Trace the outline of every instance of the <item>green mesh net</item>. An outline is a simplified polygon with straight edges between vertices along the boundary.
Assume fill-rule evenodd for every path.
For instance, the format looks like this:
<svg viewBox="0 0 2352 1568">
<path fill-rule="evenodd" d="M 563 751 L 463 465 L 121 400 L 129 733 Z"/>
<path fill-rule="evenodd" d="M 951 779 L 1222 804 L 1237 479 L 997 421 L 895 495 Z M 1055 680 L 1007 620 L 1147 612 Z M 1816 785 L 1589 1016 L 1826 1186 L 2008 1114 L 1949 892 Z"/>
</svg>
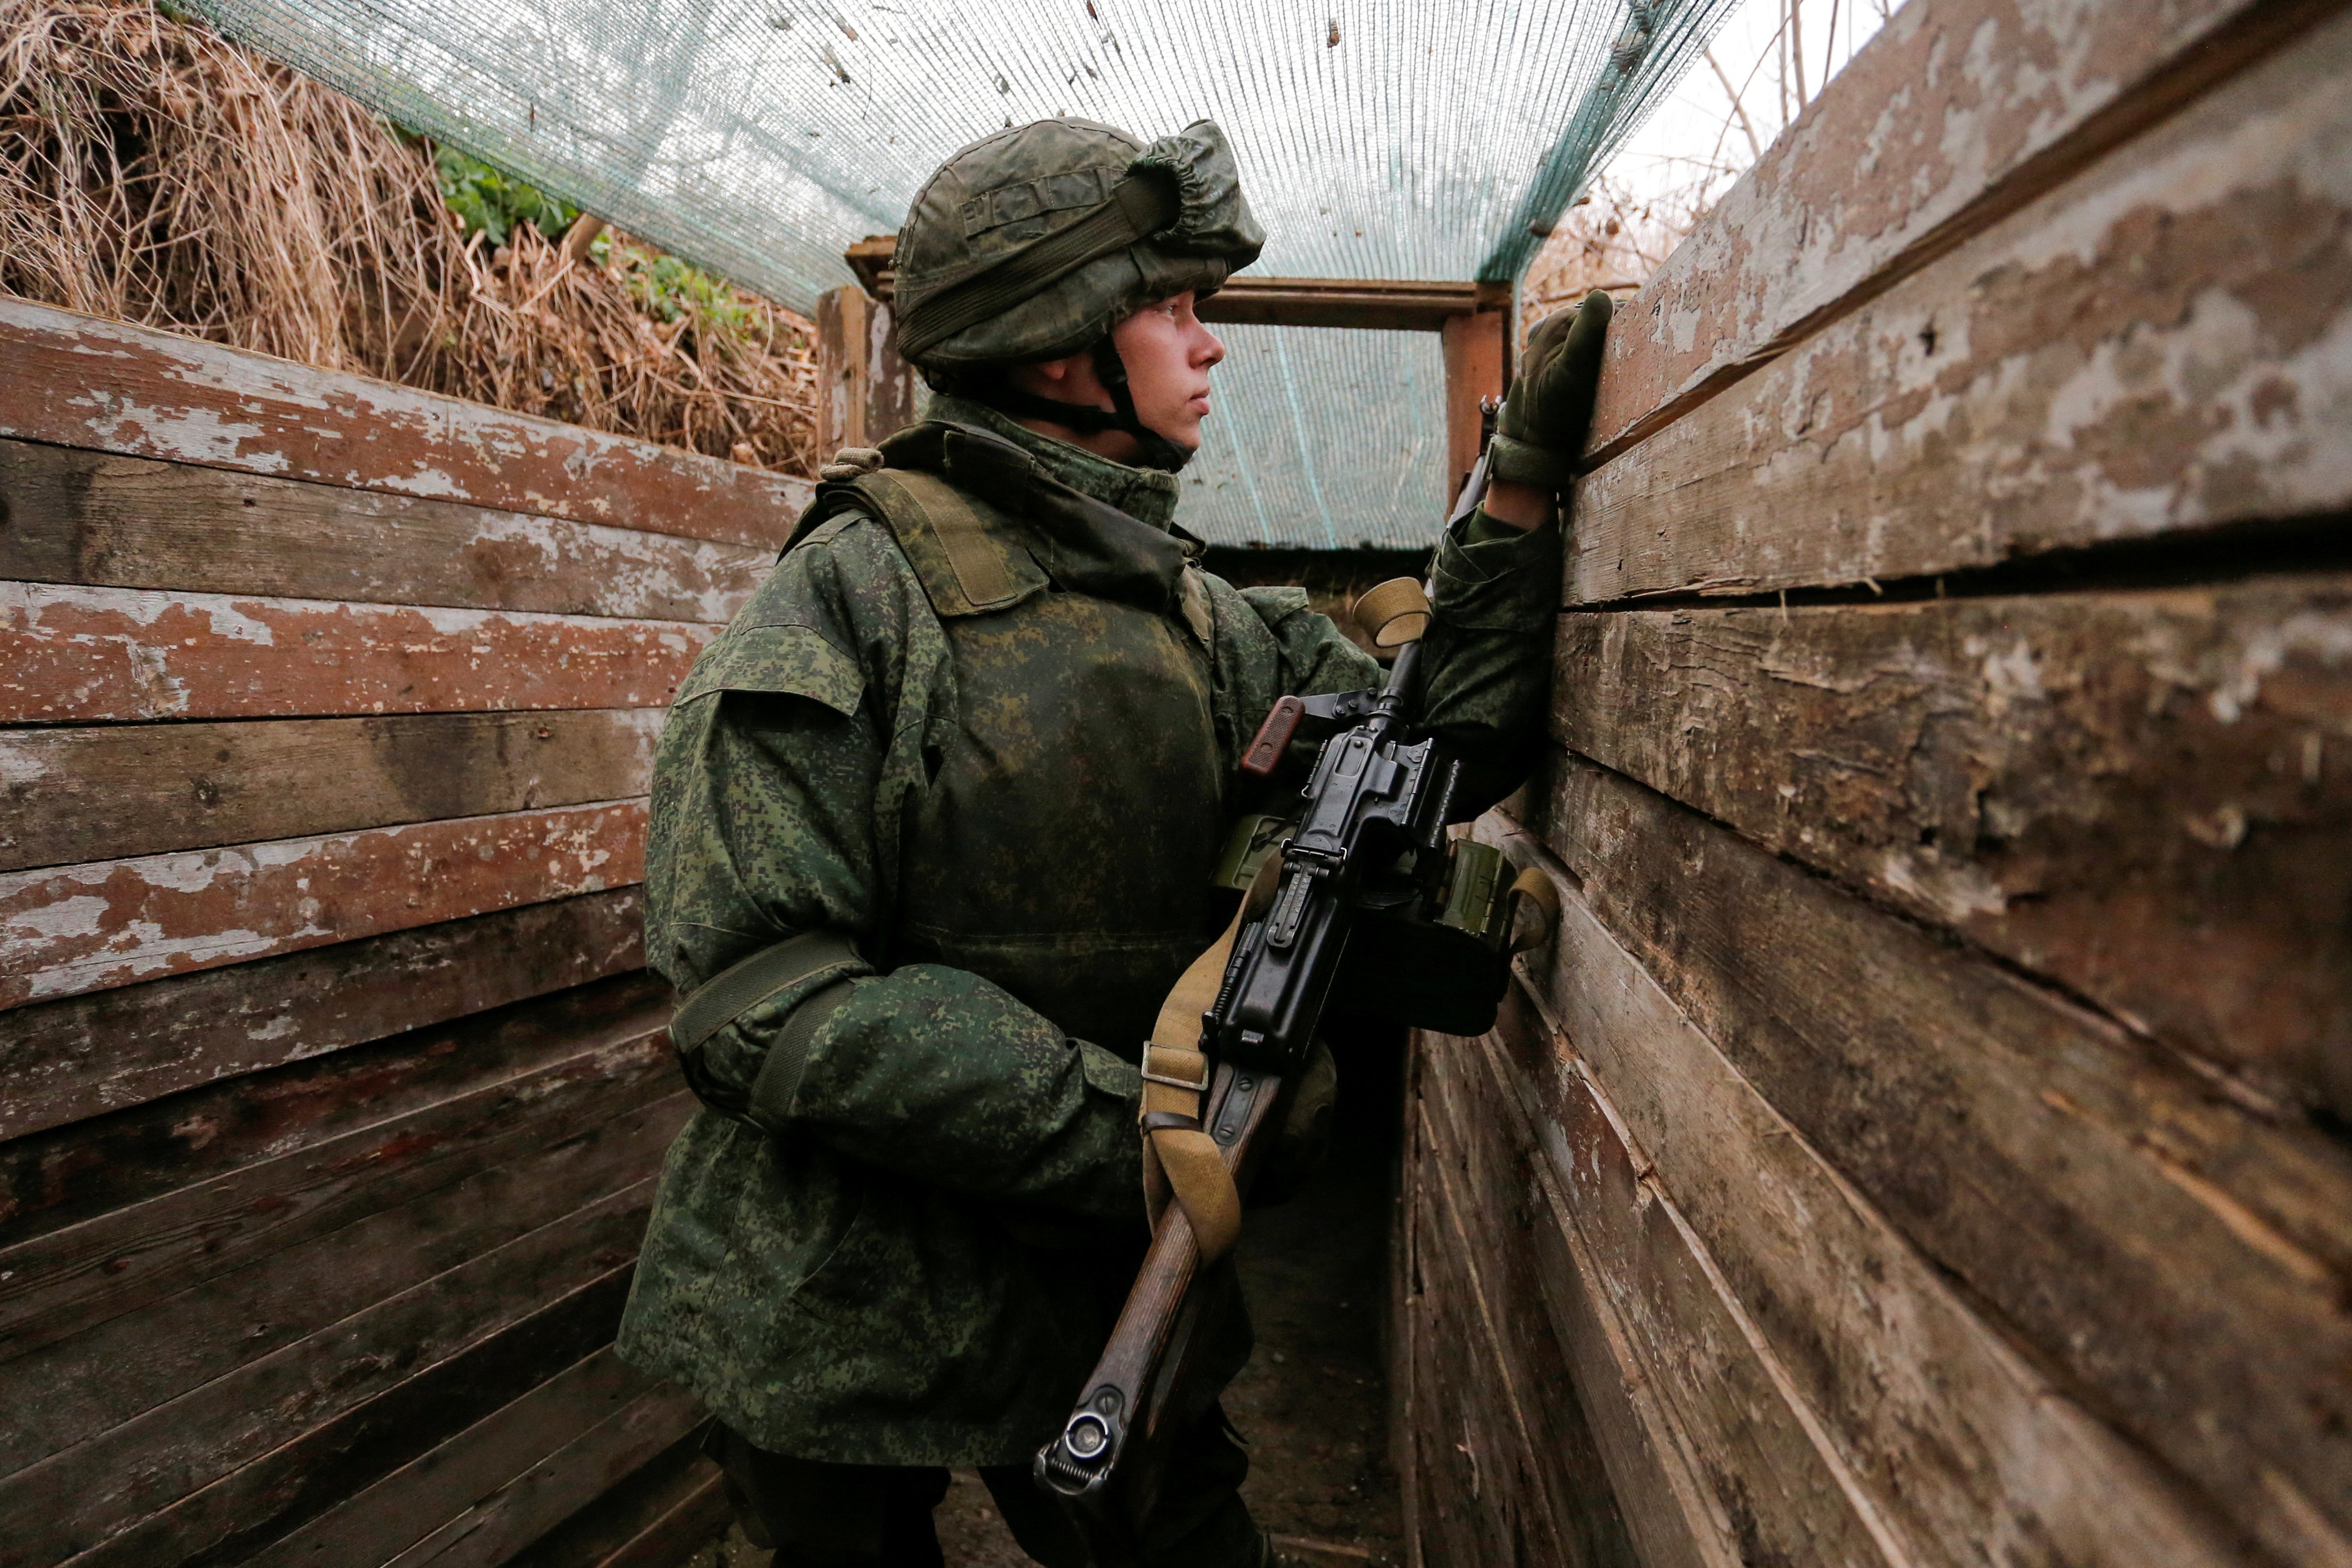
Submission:
<svg viewBox="0 0 2352 1568">
<path fill-rule="evenodd" d="M 841 253 L 862 236 L 895 231 L 918 184 L 954 149 L 1007 124 L 1065 112 L 1118 124 L 1149 140 L 1206 115 L 1226 129 L 1269 242 L 1256 273 L 1299 277 L 1511 280 L 1594 170 L 1690 66 L 1734 0 L 1054 0 L 809 4 L 804 0 L 195 0 L 226 33 L 337 86 L 394 121 L 479 157 L 677 254 L 805 312 L 823 290 L 853 280 Z M 1188 472 L 1181 521 L 1214 542 L 1316 548 L 1426 545 L 1444 506 L 1442 373 L 1434 334 L 1234 326 L 1208 447 Z"/>
</svg>

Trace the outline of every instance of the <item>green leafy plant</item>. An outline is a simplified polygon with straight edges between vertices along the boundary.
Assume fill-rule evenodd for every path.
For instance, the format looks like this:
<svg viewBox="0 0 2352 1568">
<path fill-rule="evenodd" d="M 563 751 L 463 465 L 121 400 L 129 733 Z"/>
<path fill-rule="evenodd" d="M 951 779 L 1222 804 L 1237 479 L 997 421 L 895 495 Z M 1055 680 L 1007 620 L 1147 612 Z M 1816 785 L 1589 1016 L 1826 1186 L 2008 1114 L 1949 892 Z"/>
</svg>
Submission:
<svg viewBox="0 0 2352 1568">
<path fill-rule="evenodd" d="M 436 147 L 435 156 L 439 185 L 446 204 L 461 219 L 467 233 L 484 232 L 494 245 L 506 245 L 516 223 L 530 222 L 550 239 L 562 233 L 577 217 L 579 210 L 485 163 L 446 146 Z"/>
<path fill-rule="evenodd" d="M 753 311 L 738 291 L 721 279 L 672 256 L 630 247 L 624 249 L 620 258 L 625 286 L 641 310 L 667 323 L 692 315 L 701 330 L 720 331 L 731 336 L 749 336 L 754 331 Z"/>
</svg>

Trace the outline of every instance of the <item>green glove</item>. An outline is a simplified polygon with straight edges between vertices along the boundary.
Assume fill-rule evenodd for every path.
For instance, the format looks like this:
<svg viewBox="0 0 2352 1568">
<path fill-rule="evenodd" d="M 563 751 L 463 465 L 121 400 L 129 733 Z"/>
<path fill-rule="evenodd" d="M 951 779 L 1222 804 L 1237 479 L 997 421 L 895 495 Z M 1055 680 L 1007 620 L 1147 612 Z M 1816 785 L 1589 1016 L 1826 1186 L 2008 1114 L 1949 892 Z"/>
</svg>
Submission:
<svg viewBox="0 0 2352 1568">
<path fill-rule="evenodd" d="M 1570 489 L 1591 427 L 1601 363 L 1602 346 L 1612 307 L 1610 296 L 1596 289 L 1576 309 L 1557 310 L 1535 327 L 1500 414 L 1489 450 L 1489 480 L 1524 484 L 1557 493 Z"/>
</svg>

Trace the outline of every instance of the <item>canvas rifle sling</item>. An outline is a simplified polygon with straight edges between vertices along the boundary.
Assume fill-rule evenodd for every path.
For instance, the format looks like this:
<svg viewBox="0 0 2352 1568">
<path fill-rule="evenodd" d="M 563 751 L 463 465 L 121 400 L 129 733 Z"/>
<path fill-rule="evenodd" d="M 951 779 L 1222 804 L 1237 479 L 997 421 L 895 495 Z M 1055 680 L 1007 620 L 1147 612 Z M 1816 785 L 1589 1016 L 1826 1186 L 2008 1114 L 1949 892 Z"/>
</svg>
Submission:
<svg viewBox="0 0 2352 1568">
<path fill-rule="evenodd" d="M 1203 1266 L 1223 1257 L 1238 1238 L 1242 1205 L 1230 1168 L 1203 1122 L 1212 1064 L 1197 1046 L 1171 1043 L 1199 1040 L 1202 1016 L 1212 1009 L 1241 926 L 1270 902 L 1281 865 L 1280 857 L 1270 857 L 1219 939 L 1186 969 L 1164 1001 L 1144 1050 L 1139 1122 L 1144 1139 L 1143 1185 L 1149 1216 L 1155 1229 L 1171 1196 L 1181 1206 L 1192 1227 Z"/>
</svg>

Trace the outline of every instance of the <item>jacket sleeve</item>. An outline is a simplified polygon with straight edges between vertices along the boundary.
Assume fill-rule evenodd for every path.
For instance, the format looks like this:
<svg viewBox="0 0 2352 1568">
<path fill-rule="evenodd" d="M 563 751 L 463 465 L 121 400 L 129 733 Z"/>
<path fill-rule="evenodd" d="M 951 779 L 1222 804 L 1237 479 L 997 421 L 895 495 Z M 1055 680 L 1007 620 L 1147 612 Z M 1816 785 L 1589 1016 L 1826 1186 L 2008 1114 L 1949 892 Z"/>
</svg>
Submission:
<svg viewBox="0 0 2352 1568">
<path fill-rule="evenodd" d="M 1524 531 L 1491 521 L 1481 509 L 1455 526 L 1441 542 L 1433 569 L 1433 620 L 1423 656 L 1423 710 L 1431 727 L 1472 759 L 1515 784 L 1529 768 L 1541 741 L 1563 572 L 1561 531 L 1555 521 Z"/>
<path fill-rule="evenodd" d="M 1562 578 L 1561 535 L 1555 522 L 1525 532 L 1493 521 L 1477 510 L 1442 539 L 1433 567 L 1433 615 L 1423 657 L 1423 709 L 1431 726 L 1473 761 L 1494 771 L 1489 792 L 1496 798 L 1530 766 L 1541 732 Z M 1328 617 L 1310 609 L 1303 589 L 1270 587 L 1230 588 L 1215 584 L 1219 595 L 1234 595 L 1255 612 L 1262 632 L 1234 616 L 1241 633 L 1220 637 L 1220 683 L 1233 694 L 1234 737 L 1226 742 L 1230 767 L 1275 698 L 1360 689 L 1381 683 L 1385 672 Z"/>
<path fill-rule="evenodd" d="M 919 750 L 932 672 L 945 658 L 944 641 L 895 544 L 878 525 L 861 521 L 795 549 L 683 684 L 656 754 L 646 877 L 648 962 L 683 993 L 747 955 L 804 931 L 845 934 L 871 957 L 895 882 L 896 826 L 908 789 L 923 778 Z M 699 1086 L 709 1097 L 745 1103 L 796 1007 L 817 994 L 847 984 L 782 1076 L 786 1092 L 761 1100 L 776 1135 L 814 1137 L 848 1157 L 973 1195 L 1117 1218 L 1139 1212 L 1138 1072 L 1112 1053 L 1069 1037 L 1002 989 L 964 970 L 914 964 L 882 976 L 864 961 L 845 961 L 811 973 L 746 1011 L 702 1047 Z"/>
</svg>

